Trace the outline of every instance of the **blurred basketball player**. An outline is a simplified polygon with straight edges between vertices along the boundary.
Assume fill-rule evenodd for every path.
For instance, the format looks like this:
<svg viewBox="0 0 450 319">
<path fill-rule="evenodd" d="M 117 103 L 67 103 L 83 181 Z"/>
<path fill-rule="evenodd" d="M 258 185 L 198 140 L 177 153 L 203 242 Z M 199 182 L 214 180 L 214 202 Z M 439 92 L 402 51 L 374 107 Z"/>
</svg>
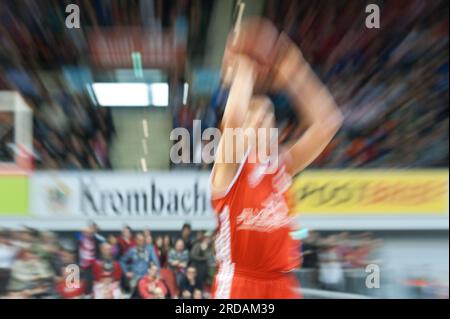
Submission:
<svg viewBox="0 0 450 319">
<path fill-rule="evenodd" d="M 299 243 L 290 236 L 292 221 L 288 214 L 290 207 L 287 194 L 293 176 L 308 166 L 322 151 L 331 140 L 341 125 L 342 117 L 327 89 L 321 84 L 297 47 L 284 35 L 279 35 L 276 29 L 267 21 L 260 20 L 245 22 L 241 27 L 239 37 L 230 36 L 224 58 L 224 70 L 228 70 L 227 79 L 231 85 L 222 123 L 223 134 L 219 143 L 211 178 L 212 204 L 218 216 L 219 224 L 216 240 L 216 255 L 219 265 L 212 289 L 213 298 L 300 298 L 299 287 L 290 270 L 298 267 L 300 262 Z M 268 133 L 264 139 L 257 134 L 255 139 L 245 138 L 245 152 L 241 154 L 236 146 L 233 130 L 237 128 L 269 130 L 275 128 L 275 117 L 270 99 L 261 95 L 254 95 L 255 90 L 264 90 L 262 83 L 272 74 L 271 87 L 288 93 L 294 104 L 304 127 L 303 134 L 290 145 L 280 149 L 271 147 L 271 143 L 279 143 Z M 256 155 L 259 151 L 272 151 L 278 149 L 278 154 L 270 154 L 273 160 L 263 161 Z M 225 157 L 230 150 L 236 161 L 228 162 Z"/>
</svg>

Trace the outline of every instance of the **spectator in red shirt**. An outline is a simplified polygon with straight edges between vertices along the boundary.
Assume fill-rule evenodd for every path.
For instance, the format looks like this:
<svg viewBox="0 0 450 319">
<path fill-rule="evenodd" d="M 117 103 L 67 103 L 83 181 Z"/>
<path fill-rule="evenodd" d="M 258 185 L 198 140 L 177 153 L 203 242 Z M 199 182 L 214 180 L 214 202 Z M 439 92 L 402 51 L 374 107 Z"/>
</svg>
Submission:
<svg viewBox="0 0 450 319">
<path fill-rule="evenodd" d="M 119 237 L 118 242 L 120 250 L 120 256 L 122 256 L 126 254 L 129 249 L 135 246 L 135 242 L 133 238 L 132 230 L 129 226 L 125 226 L 122 230 L 121 236 Z"/>
<path fill-rule="evenodd" d="M 89 269 L 95 261 L 97 253 L 97 247 L 98 243 L 96 242 L 92 228 L 88 227 L 83 229 L 78 243 L 78 252 L 79 264 L 82 269 Z"/>
<path fill-rule="evenodd" d="M 111 234 L 108 237 L 107 242 L 111 245 L 112 251 L 113 259 L 116 260 L 120 259 L 120 247 L 118 243 L 118 239 L 115 235 Z"/>
<path fill-rule="evenodd" d="M 94 298 L 99 299 L 111 298 L 112 299 L 117 299 L 121 297 L 120 282 L 122 273 L 121 268 L 119 262 L 113 259 L 112 249 L 111 244 L 105 243 L 101 245 L 100 251 L 101 255 L 101 259 L 95 261 L 93 267 L 93 271 L 94 285 L 93 289 L 94 293 Z"/>
<path fill-rule="evenodd" d="M 81 271 L 81 278 L 85 281 L 87 293 L 90 293 L 92 290 L 92 266 L 96 259 L 99 254 L 99 247 L 101 243 L 95 235 L 95 228 L 91 225 L 82 230 L 78 240 L 78 263 L 80 267 Z"/>
<path fill-rule="evenodd" d="M 57 274 L 55 285 L 55 290 L 58 297 L 65 299 L 79 299 L 85 297 L 87 291 L 86 282 L 80 278 L 78 278 L 76 273 L 73 272 L 74 268 L 68 268 L 71 266 L 75 266 L 76 258 L 75 254 L 68 250 L 62 249 L 59 253 L 60 263 L 60 270 Z"/>
<path fill-rule="evenodd" d="M 66 280 L 70 273 L 68 273 L 60 280 L 58 280 L 55 286 L 55 289 L 59 297 L 65 299 L 79 299 L 84 297 L 86 289 L 86 286 L 84 281 L 80 281 L 79 283 L 74 283 L 70 285 L 68 285 Z"/>
<path fill-rule="evenodd" d="M 169 294 L 169 290 L 165 282 L 160 278 L 159 269 L 157 265 L 153 263 L 151 263 L 148 269 L 148 275 L 141 278 L 138 284 L 138 294 L 140 298 L 145 299 L 164 299 Z"/>
</svg>

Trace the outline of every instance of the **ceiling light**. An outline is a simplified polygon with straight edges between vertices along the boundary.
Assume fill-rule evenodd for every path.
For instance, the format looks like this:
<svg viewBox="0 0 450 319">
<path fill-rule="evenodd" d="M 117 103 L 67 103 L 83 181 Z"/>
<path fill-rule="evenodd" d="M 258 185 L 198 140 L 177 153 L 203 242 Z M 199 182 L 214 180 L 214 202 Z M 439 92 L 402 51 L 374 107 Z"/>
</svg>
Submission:
<svg viewBox="0 0 450 319">
<path fill-rule="evenodd" d="M 101 106 L 133 107 L 142 107 L 150 105 L 148 86 L 146 83 L 94 83 L 92 86 L 96 99 Z"/>
<path fill-rule="evenodd" d="M 168 106 L 169 102 L 169 88 L 168 83 L 154 83 L 150 84 L 150 89 L 151 103 L 153 106 L 164 107 Z"/>
</svg>

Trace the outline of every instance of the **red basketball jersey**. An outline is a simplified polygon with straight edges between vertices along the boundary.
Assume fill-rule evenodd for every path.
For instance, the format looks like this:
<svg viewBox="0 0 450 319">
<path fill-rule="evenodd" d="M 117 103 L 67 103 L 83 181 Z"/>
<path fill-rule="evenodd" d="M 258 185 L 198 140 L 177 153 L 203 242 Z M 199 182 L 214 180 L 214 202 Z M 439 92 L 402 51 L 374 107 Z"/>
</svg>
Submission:
<svg viewBox="0 0 450 319">
<path fill-rule="evenodd" d="M 290 236 L 292 229 L 292 220 L 289 214 L 289 204 L 287 192 L 291 184 L 292 178 L 286 171 L 285 165 L 280 160 L 275 168 L 271 167 L 267 164 L 257 163 L 251 163 L 247 158 L 241 165 L 234 180 L 226 192 L 218 197 L 212 199 L 212 205 L 217 214 L 219 222 L 216 240 L 216 256 L 219 263 L 219 269 L 227 271 L 229 275 L 237 268 L 247 271 L 262 273 L 278 273 L 287 272 L 298 266 L 300 261 L 299 243 Z"/>
</svg>

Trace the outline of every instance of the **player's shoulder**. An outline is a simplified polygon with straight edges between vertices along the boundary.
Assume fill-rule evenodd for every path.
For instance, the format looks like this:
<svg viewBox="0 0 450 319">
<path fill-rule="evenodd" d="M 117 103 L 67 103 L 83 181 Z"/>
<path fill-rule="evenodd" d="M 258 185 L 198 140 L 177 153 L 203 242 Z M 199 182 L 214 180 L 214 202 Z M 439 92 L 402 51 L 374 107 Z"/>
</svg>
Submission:
<svg viewBox="0 0 450 319">
<path fill-rule="evenodd" d="M 240 163 L 232 164 L 234 165 L 224 166 L 224 164 L 220 164 L 214 165 L 210 175 L 210 182 L 211 196 L 212 200 L 217 200 L 223 198 L 228 197 L 231 192 L 235 189 L 237 185 L 241 184 L 242 176 L 246 174 L 247 169 L 246 168 L 248 162 L 246 157 Z M 222 180 L 225 179 L 226 181 Z"/>
</svg>

